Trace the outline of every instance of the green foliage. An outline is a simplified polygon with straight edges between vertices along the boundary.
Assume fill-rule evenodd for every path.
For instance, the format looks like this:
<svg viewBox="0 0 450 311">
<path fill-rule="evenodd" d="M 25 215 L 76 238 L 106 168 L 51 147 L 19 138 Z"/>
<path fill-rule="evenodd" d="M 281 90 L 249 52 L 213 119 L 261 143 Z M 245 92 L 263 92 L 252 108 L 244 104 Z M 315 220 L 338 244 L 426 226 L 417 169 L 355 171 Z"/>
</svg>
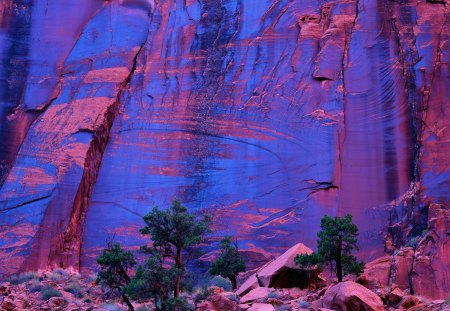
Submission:
<svg viewBox="0 0 450 311">
<path fill-rule="evenodd" d="M 109 242 L 106 249 L 104 249 L 101 255 L 97 259 L 97 263 L 100 265 L 101 269 L 97 276 L 97 283 L 104 283 L 110 287 L 118 290 L 130 311 L 134 309 L 125 292 L 125 289 L 130 282 L 129 271 L 136 263 L 135 257 L 132 252 L 123 250 L 119 243 L 114 243 Z"/>
<path fill-rule="evenodd" d="M 31 282 L 31 283 L 28 289 L 31 292 L 39 292 L 41 291 L 43 286 L 41 284 L 39 280 L 35 279 L 34 278 Z"/>
<path fill-rule="evenodd" d="M 43 288 L 42 286 L 40 297 L 43 300 L 47 300 L 53 297 L 62 297 L 62 296 L 61 292 L 57 290 L 50 286 L 44 286 Z"/>
<path fill-rule="evenodd" d="M 197 219 L 194 215 L 189 213 L 186 207 L 182 206 L 179 201 L 174 200 L 169 210 L 161 210 L 156 206 L 143 218 L 146 226 L 139 231 L 145 235 L 151 235 L 154 246 L 163 248 L 165 254 L 172 253 L 175 258 L 175 251 L 180 247 L 184 248 L 201 243 L 204 235 L 210 232 L 209 226 L 211 221 L 209 215 L 205 215 L 201 220 Z"/>
<path fill-rule="evenodd" d="M 230 291 L 232 288 L 232 286 L 231 281 L 220 276 L 215 276 L 215 277 L 211 279 L 210 284 L 212 286 L 220 287 L 226 291 Z"/>
<path fill-rule="evenodd" d="M 334 268 L 340 283 L 344 274 L 360 274 L 364 268 L 364 262 L 358 262 L 356 258 L 352 254 L 353 250 L 358 250 L 357 242 L 358 232 L 358 228 L 352 221 L 352 216 L 349 214 L 342 218 L 338 217 L 332 217 L 325 215 L 321 220 L 321 231 L 317 234 L 318 238 L 317 244 L 318 252 L 311 255 L 297 255 L 295 261 L 301 268 L 310 268 L 316 265 L 321 269 L 324 263 L 332 266 L 335 262 Z"/>
<path fill-rule="evenodd" d="M 169 257 L 173 259 L 177 274 L 175 282 L 174 297 L 178 297 L 181 283 L 181 279 L 184 273 L 184 264 L 182 258 L 183 251 L 190 247 L 201 243 L 205 235 L 210 232 L 209 226 L 212 220 L 208 214 L 199 219 L 192 214 L 188 212 L 187 208 L 181 205 L 180 201 L 174 200 L 170 208 L 166 210 L 161 210 L 156 206 L 143 218 L 146 226 L 139 231 L 145 235 L 151 235 L 153 243 L 152 248 L 144 247 L 143 250 L 154 254 L 158 250 L 162 257 Z"/>
<path fill-rule="evenodd" d="M 11 276 L 8 280 L 10 283 L 16 285 L 33 280 L 38 280 L 40 279 L 40 275 L 36 272 L 27 272 L 20 274 Z"/>
<path fill-rule="evenodd" d="M 233 243 L 230 236 L 226 236 L 221 240 L 220 247 L 221 253 L 214 263 L 212 263 L 210 273 L 213 275 L 220 275 L 227 278 L 231 281 L 233 290 L 236 288 L 236 277 L 239 272 L 245 271 L 245 264 L 243 259 L 241 255 L 239 254 L 237 241 Z"/>
<path fill-rule="evenodd" d="M 358 261 L 356 257 L 354 256 L 343 256 L 342 258 L 343 274 L 346 275 L 351 274 L 359 276 L 364 271 L 365 267 L 365 262 L 363 261 Z"/>
<path fill-rule="evenodd" d="M 143 235 L 151 235 L 151 246 L 145 246 L 140 249 L 148 256 L 143 265 L 139 265 L 133 278 L 129 278 L 129 270 L 137 263 L 132 253 L 122 250 L 119 244 L 108 243 L 108 246 L 97 259 L 101 268 L 96 281 L 105 283 L 110 287 L 118 290 L 131 311 L 133 309 L 129 299 L 140 300 L 153 298 L 156 309 L 161 311 L 184 310 L 190 310 L 194 308 L 186 302 L 185 298 L 179 296 L 181 281 L 184 274 L 185 264 L 183 260 L 183 254 L 187 252 L 187 249 L 193 247 L 201 242 L 206 234 L 210 232 L 209 227 L 211 220 L 208 214 L 198 218 L 188 212 L 187 208 L 181 205 L 178 201 L 174 200 L 170 208 L 166 210 L 161 210 L 156 206 L 143 218 L 145 225 L 140 231 Z"/>
<path fill-rule="evenodd" d="M 187 302 L 186 298 L 184 297 L 178 296 L 180 297 L 175 297 L 168 300 L 167 301 L 165 304 L 166 308 L 165 310 L 170 310 L 189 311 L 194 311 L 195 309 L 195 307 Z"/>
<path fill-rule="evenodd" d="M 97 258 L 97 263 L 100 265 L 101 269 L 97 276 L 97 282 L 103 282 L 112 288 L 121 289 L 125 287 L 130 281 L 128 274 L 130 269 L 137 263 L 132 252 L 123 250 L 119 243 L 108 243 L 107 248 L 103 250 L 102 254 Z"/>
<path fill-rule="evenodd" d="M 281 297 L 279 293 L 275 292 L 270 292 L 267 296 L 267 298 L 277 299 L 281 299 L 279 298 Z"/>
<path fill-rule="evenodd" d="M 206 300 L 212 293 L 212 289 L 211 289 L 207 286 L 203 286 L 203 287 L 199 289 L 196 291 L 194 301 L 197 303 Z"/>
<path fill-rule="evenodd" d="M 322 269 L 323 264 L 322 259 L 319 254 L 315 253 L 311 253 L 313 254 L 300 254 L 295 257 L 295 263 L 304 269 L 311 269 L 317 266 L 321 269 Z"/>
<path fill-rule="evenodd" d="M 68 278 L 70 274 L 69 272 L 63 269 L 58 268 L 58 269 L 53 270 L 48 276 L 48 278 L 54 281 L 59 281 Z"/>
<path fill-rule="evenodd" d="M 301 300 L 299 301 L 298 302 L 298 306 L 301 308 L 306 309 L 310 307 L 310 303 L 306 301 L 302 300 Z"/>
<path fill-rule="evenodd" d="M 135 275 L 132 279 L 126 290 L 132 299 L 137 299 L 154 298 L 156 308 L 159 310 L 171 310 L 170 307 L 172 304 L 171 300 L 173 299 L 173 290 L 176 283 L 176 278 L 181 274 L 181 270 L 173 265 L 166 268 L 164 265 L 164 258 L 160 252 L 154 248 L 144 266 L 139 266 L 136 271 Z"/>
<path fill-rule="evenodd" d="M 72 293 L 75 297 L 80 298 L 81 298 L 84 296 L 84 292 L 80 285 L 76 282 L 71 282 L 65 286 L 64 289 L 67 293 L 68 292 Z"/>
</svg>

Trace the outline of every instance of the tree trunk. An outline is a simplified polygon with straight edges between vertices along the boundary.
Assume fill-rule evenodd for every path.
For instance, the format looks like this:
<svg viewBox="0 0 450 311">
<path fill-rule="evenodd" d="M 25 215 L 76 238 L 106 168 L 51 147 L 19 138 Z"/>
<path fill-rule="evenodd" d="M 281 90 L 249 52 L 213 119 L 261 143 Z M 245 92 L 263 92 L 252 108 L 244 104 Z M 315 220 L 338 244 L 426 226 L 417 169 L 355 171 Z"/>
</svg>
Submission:
<svg viewBox="0 0 450 311">
<path fill-rule="evenodd" d="M 122 293 L 122 295 L 121 293 L 122 298 L 127 306 L 128 306 L 128 310 L 130 311 L 134 311 L 134 308 L 131 302 L 126 295 Z"/>
<path fill-rule="evenodd" d="M 232 275 L 229 279 L 230 279 L 232 285 L 232 289 L 236 289 L 237 288 L 237 284 L 236 275 Z"/>
<path fill-rule="evenodd" d="M 176 267 L 179 269 L 181 269 L 182 265 L 182 248 L 181 243 L 178 243 L 177 247 L 176 262 Z M 180 290 L 181 276 L 179 273 L 176 278 L 175 286 L 174 291 L 174 296 L 175 298 L 179 296 Z"/>
<path fill-rule="evenodd" d="M 336 259 L 336 272 L 338 280 L 338 282 L 342 282 L 343 277 L 342 264 L 342 243 L 340 240 L 340 244 L 337 250 Z"/>
</svg>

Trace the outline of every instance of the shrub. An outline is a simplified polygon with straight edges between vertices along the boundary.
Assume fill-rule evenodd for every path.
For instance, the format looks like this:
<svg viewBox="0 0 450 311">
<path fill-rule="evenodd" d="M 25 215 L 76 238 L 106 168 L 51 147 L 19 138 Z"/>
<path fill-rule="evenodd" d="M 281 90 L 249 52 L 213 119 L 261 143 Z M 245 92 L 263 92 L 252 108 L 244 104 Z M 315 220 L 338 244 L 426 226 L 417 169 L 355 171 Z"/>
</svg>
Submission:
<svg viewBox="0 0 450 311">
<path fill-rule="evenodd" d="M 93 273 L 89 275 L 86 279 L 87 281 L 93 283 L 91 282 L 96 282 L 98 278 L 98 275 L 95 273 Z"/>
<path fill-rule="evenodd" d="M 116 304 L 110 303 L 106 303 L 101 306 L 101 308 L 102 308 L 109 311 L 122 311 L 122 309 L 118 306 Z"/>
<path fill-rule="evenodd" d="M 80 298 L 82 298 L 84 295 L 83 290 L 79 284 L 75 282 L 71 282 L 63 288 L 67 292 L 72 293 L 75 297 Z"/>
<path fill-rule="evenodd" d="M 150 307 L 145 306 L 141 306 L 137 308 L 136 311 L 152 311 L 154 310 Z"/>
<path fill-rule="evenodd" d="M 61 292 L 57 290 L 50 286 L 45 286 L 41 289 L 41 293 L 40 298 L 43 300 L 47 300 L 53 297 L 62 297 L 62 296 Z"/>
<path fill-rule="evenodd" d="M 34 279 L 36 280 L 40 279 L 40 275 L 36 272 L 27 272 L 18 275 L 14 275 L 9 278 L 8 281 L 12 284 L 17 285 L 22 283 L 27 282 Z"/>
<path fill-rule="evenodd" d="M 195 307 L 187 302 L 186 298 L 181 296 L 171 298 L 166 301 L 164 305 L 164 310 L 177 310 L 190 311 L 194 311 Z"/>
<path fill-rule="evenodd" d="M 298 300 L 298 305 L 300 308 L 304 308 L 305 309 L 310 307 L 310 303 L 306 301 L 300 300 L 299 302 Z"/>
<path fill-rule="evenodd" d="M 212 286 L 220 287 L 226 291 L 230 291 L 232 289 L 232 285 L 230 280 L 222 277 L 220 276 L 215 276 L 215 277 L 211 279 L 210 284 Z"/>
<path fill-rule="evenodd" d="M 291 310 L 290 306 L 288 305 L 281 305 L 277 307 L 276 306 L 276 311 L 286 311 Z"/>
<path fill-rule="evenodd" d="M 281 297 L 279 293 L 275 292 L 270 292 L 267 297 L 268 298 L 279 299 Z"/>
<path fill-rule="evenodd" d="M 35 279 L 34 279 L 30 282 L 32 282 L 29 288 L 29 291 L 32 292 L 39 292 L 41 291 L 43 287 L 40 282 L 39 280 Z"/>
<path fill-rule="evenodd" d="M 63 269 L 58 268 L 58 269 L 53 270 L 48 276 L 48 278 L 54 281 L 59 281 L 63 279 L 68 278 L 69 274 L 69 272 Z"/>
<path fill-rule="evenodd" d="M 203 286 L 203 287 L 196 290 L 194 301 L 197 303 L 206 300 L 212 294 L 212 290 L 206 286 Z"/>
</svg>

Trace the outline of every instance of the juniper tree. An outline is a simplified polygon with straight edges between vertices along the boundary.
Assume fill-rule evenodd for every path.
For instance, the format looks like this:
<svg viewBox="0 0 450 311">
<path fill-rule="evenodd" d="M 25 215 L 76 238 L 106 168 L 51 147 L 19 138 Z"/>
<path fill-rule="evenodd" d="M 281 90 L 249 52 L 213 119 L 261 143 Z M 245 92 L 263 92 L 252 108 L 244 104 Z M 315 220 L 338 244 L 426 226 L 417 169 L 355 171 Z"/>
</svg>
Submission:
<svg viewBox="0 0 450 311">
<path fill-rule="evenodd" d="M 174 200 L 170 208 L 166 210 L 161 210 L 156 206 L 143 218 L 146 226 L 139 231 L 145 235 L 150 235 L 153 242 L 153 247 L 159 250 L 162 256 L 172 258 L 174 262 L 174 267 L 180 272 L 176 274 L 173 294 L 174 298 L 179 297 L 181 279 L 184 273 L 183 252 L 187 248 L 201 243 L 205 235 L 210 232 L 209 228 L 211 221 L 210 216 L 206 214 L 199 218 L 188 212 L 187 208 L 182 205 L 179 201 Z"/>
<path fill-rule="evenodd" d="M 336 273 L 339 282 L 343 280 L 343 275 L 350 274 L 359 274 L 364 270 L 365 262 L 358 261 L 356 257 L 352 255 L 352 252 L 359 249 L 357 244 L 358 230 L 357 226 L 352 221 L 352 216 L 349 214 L 342 218 L 338 217 L 332 217 L 325 215 L 321 220 L 321 229 L 317 235 L 317 252 L 310 255 L 303 254 L 296 256 L 295 260 L 296 264 L 303 268 L 309 268 L 316 265 L 321 269 L 325 263 L 330 266 Z"/>
<path fill-rule="evenodd" d="M 179 297 L 176 298 L 172 295 L 177 277 L 183 272 L 173 265 L 169 265 L 164 262 L 164 258 L 160 251 L 156 248 L 146 248 L 145 252 L 149 255 L 144 265 L 137 268 L 135 275 L 132 279 L 126 290 L 130 297 L 137 300 L 142 299 L 153 298 L 154 300 L 156 309 L 160 311 L 168 311 L 173 310 L 176 308 L 183 310 L 190 310 L 191 308 L 183 298 Z"/>
<path fill-rule="evenodd" d="M 122 249 L 119 243 L 108 242 L 107 247 L 103 251 L 99 257 L 97 257 L 97 263 L 100 265 L 101 269 L 97 276 L 97 282 L 102 282 L 119 292 L 130 311 L 134 311 L 134 308 L 130 301 L 126 292 L 126 288 L 130 282 L 129 271 L 136 263 L 135 257 L 131 251 L 126 251 Z"/>
<path fill-rule="evenodd" d="M 236 289 L 237 285 L 236 277 L 239 272 L 245 271 L 245 264 L 243 259 L 241 255 L 239 254 L 237 241 L 233 242 L 231 236 L 226 236 L 221 240 L 220 244 L 220 248 L 221 252 L 216 261 L 212 263 L 210 273 L 213 275 L 220 275 L 227 278 L 231 281 L 232 287 L 234 289 Z"/>
</svg>

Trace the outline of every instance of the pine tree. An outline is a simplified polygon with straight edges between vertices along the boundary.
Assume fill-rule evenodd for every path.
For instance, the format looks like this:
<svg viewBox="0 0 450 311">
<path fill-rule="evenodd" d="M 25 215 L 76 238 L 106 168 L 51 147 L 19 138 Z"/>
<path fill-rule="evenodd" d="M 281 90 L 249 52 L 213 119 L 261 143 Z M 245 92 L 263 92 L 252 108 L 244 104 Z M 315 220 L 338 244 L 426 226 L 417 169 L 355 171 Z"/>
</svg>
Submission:
<svg viewBox="0 0 450 311">
<path fill-rule="evenodd" d="M 359 249 L 357 244 L 358 230 L 357 226 L 352 221 L 352 216 L 349 214 L 342 218 L 338 217 L 332 217 L 325 215 L 321 220 L 321 230 L 318 234 L 317 248 L 317 252 L 310 255 L 297 255 L 295 261 L 301 268 L 309 268 L 316 265 L 320 268 L 325 264 L 330 265 L 336 273 L 339 282 L 343 280 L 343 275 L 350 274 L 360 274 L 363 270 L 365 265 L 363 261 L 358 261 L 356 257 L 352 255 L 352 252 Z"/>
<path fill-rule="evenodd" d="M 221 254 L 219 256 L 212 264 L 210 272 L 213 275 L 219 275 L 228 278 L 231 282 L 233 289 L 236 289 L 237 285 L 236 277 L 239 272 L 245 271 L 245 264 L 243 259 L 241 255 L 239 254 L 237 241 L 232 242 L 231 236 L 226 236 L 221 240 L 220 245 Z"/>
</svg>

